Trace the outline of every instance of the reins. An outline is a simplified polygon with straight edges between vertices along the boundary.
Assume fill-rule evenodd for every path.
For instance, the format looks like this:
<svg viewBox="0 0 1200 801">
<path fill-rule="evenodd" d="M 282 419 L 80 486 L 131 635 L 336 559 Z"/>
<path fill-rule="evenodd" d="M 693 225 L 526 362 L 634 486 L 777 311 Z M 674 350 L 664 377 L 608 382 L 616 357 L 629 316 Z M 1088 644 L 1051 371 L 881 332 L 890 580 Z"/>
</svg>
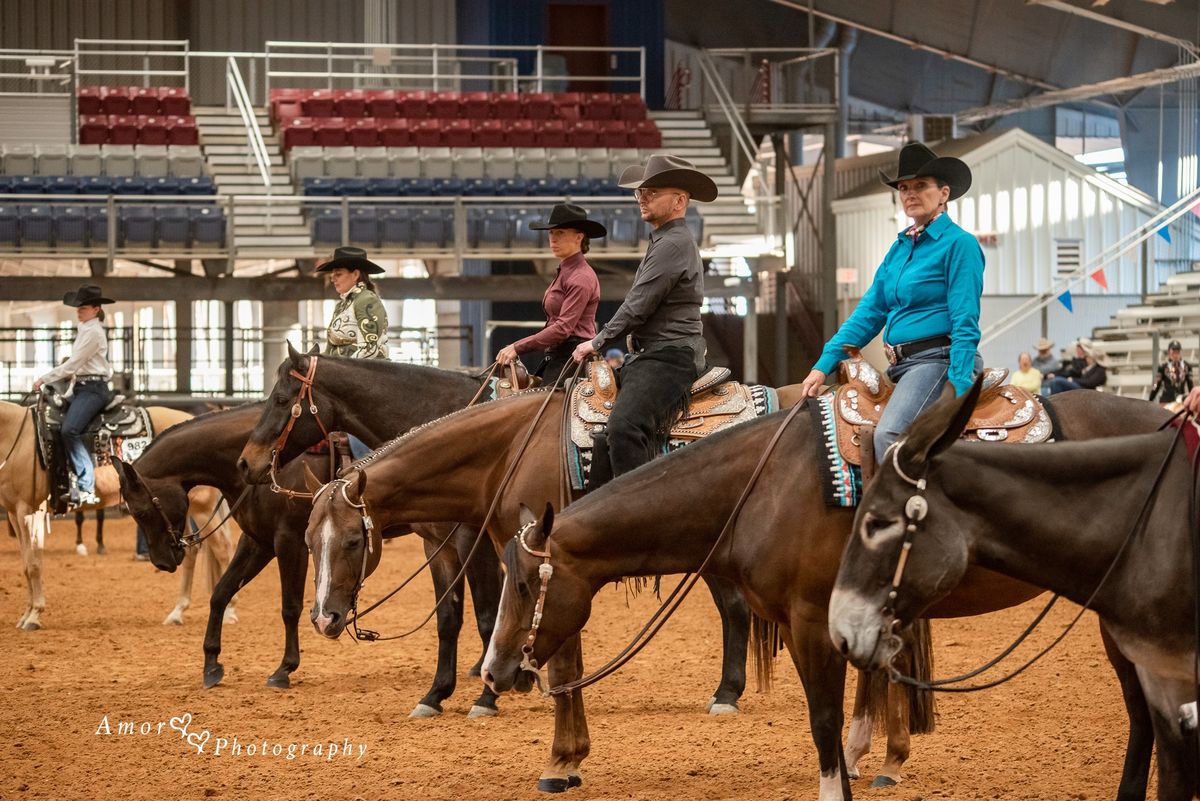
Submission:
<svg viewBox="0 0 1200 801">
<path fill-rule="evenodd" d="M 616 672 L 640 652 L 664 626 L 696 584 L 733 527 L 775 448 L 789 425 L 807 403 L 807 397 L 791 409 L 766 446 L 723 527 L 705 558 L 697 569 L 688 573 L 684 577 L 629 644 L 611 660 L 593 673 L 574 681 L 551 688 L 546 694 L 551 696 L 564 694 L 585 688 Z M 543 565 L 539 570 L 542 582 L 534 619 L 540 625 L 540 613 L 549 579 L 545 568 L 549 566 L 549 544 L 545 554 L 532 552 L 524 542 L 522 530 L 518 540 L 524 549 L 544 559 Z M 531 631 L 523 650 L 526 658 L 521 667 L 532 667 L 540 683 L 540 674 L 536 672 L 537 664 L 530 656 L 537 631 L 536 626 Z"/>
<path fill-rule="evenodd" d="M 220 511 L 220 502 L 216 504 L 212 513 L 206 522 L 197 528 L 195 533 L 184 533 L 176 531 L 162 506 L 160 499 L 156 496 L 151 495 L 151 502 L 163 520 L 167 531 L 175 542 L 182 547 L 198 546 L 205 540 L 221 529 L 224 524 L 230 520 L 249 494 L 251 489 L 251 485 L 246 485 L 225 516 L 208 532 L 201 534 L 208 526 Z M 223 494 L 219 500 L 225 500 Z"/>
<path fill-rule="evenodd" d="M 272 492 L 294 498 L 314 499 L 314 493 L 292 490 L 279 485 L 277 480 L 278 458 L 296 422 L 303 413 L 302 405 L 307 397 L 308 408 L 318 425 L 325 439 L 329 439 L 329 433 L 320 416 L 313 392 L 313 387 L 319 356 L 310 354 L 309 368 L 303 375 L 294 369 L 289 369 L 289 375 L 298 379 L 301 384 L 288 421 L 279 436 L 271 452 L 269 475 Z"/>
<path fill-rule="evenodd" d="M 960 687 L 951 686 L 973 678 L 992 668 L 1015 650 L 1045 618 L 1060 596 L 1056 592 L 1043 609 L 1017 639 L 994 658 L 976 669 L 951 678 L 923 681 L 901 673 L 891 665 L 898 652 L 889 660 L 888 669 L 891 681 L 923 690 L 952 693 L 974 692 L 993 688 L 1014 679 L 1040 660 L 1062 642 L 1092 605 L 1134 538 L 1146 528 L 1152 505 L 1183 432 L 1180 426 L 1156 474 L 1149 491 L 1130 529 L 1095 588 L 1065 629 L 1046 646 L 1010 673 L 988 682 Z M 891 618 L 891 631 L 884 632 L 893 639 L 899 622 L 895 615 L 895 602 L 918 525 L 927 515 L 928 505 L 923 495 L 926 489 L 926 478 L 913 479 L 900 469 L 898 457 L 903 439 L 889 449 L 897 475 L 918 489 L 905 505 L 905 534 L 888 598 L 883 609 L 885 616 Z M 1200 536 L 1193 509 L 1191 524 L 1193 536 L 1193 559 L 1196 581 L 1200 584 L 1200 557 L 1195 553 Z M 1196 642 L 1200 648 L 1200 597 L 1197 603 Z M 1158 428 L 1160 432 L 1187 412 L 1181 411 Z M 1196 504 L 1195 479 L 1192 503 Z M 1200 673 L 1196 682 L 1200 691 Z"/>
</svg>

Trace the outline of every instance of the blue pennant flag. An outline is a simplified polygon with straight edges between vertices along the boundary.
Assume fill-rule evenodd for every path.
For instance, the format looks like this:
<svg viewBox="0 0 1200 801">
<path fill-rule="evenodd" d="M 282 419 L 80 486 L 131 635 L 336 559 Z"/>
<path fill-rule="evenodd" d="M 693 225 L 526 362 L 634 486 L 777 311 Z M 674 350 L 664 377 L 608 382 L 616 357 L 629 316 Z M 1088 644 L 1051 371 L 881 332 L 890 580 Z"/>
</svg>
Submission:
<svg viewBox="0 0 1200 801">
<path fill-rule="evenodd" d="M 1165 225 L 1159 229 L 1158 228 L 1157 234 L 1162 238 L 1169 244 L 1172 242 L 1170 232 L 1168 226 Z"/>
<path fill-rule="evenodd" d="M 1073 313 L 1073 309 L 1071 292 L 1068 289 L 1058 296 L 1058 300 L 1065 306 L 1069 313 Z"/>
</svg>

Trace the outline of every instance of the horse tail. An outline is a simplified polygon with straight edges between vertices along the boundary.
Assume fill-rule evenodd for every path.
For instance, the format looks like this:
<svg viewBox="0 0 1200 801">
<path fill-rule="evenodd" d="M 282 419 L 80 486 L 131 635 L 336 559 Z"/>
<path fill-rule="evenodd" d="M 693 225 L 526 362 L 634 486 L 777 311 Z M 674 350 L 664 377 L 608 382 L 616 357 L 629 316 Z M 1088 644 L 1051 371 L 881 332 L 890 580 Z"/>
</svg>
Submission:
<svg viewBox="0 0 1200 801">
<path fill-rule="evenodd" d="M 921 618 L 914 622 L 910 629 L 910 634 L 908 638 L 912 662 L 910 675 L 918 681 L 927 682 L 932 679 L 934 666 L 931 626 L 927 619 Z M 934 691 L 907 686 L 909 701 L 909 729 L 911 734 L 931 733 L 935 730 L 936 716 L 936 705 Z"/>
<path fill-rule="evenodd" d="M 775 658 L 783 646 L 778 624 L 767 620 L 751 610 L 750 615 L 750 638 L 749 645 L 754 658 L 755 679 L 759 692 L 770 692 L 772 688 Z"/>
</svg>

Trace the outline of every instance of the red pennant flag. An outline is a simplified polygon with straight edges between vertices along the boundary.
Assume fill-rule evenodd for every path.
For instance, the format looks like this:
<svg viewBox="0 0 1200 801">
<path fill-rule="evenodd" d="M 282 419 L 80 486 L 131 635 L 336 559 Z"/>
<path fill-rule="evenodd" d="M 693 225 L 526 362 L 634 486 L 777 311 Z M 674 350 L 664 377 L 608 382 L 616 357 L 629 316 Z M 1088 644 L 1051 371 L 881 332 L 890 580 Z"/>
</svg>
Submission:
<svg viewBox="0 0 1200 801">
<path fill-rule="evenodd" d="M 1104 268 L 1101 268 L 1090 274 L 1090 277 L 1103 288 L 1107 291 L 1108 285 L 1106 275 Z"/>
</svg>

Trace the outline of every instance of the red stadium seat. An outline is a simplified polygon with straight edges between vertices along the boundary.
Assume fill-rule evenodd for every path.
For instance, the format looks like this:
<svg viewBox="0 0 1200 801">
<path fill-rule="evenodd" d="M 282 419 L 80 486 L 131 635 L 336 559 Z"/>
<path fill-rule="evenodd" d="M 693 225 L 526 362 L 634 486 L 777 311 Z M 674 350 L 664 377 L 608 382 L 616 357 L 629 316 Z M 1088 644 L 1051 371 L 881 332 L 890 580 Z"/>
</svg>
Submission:
<svg viewBox="0 0 1200 801">
<path fill-rule="evenodd" d="M 340 90 L 335 92 L 335 115 L 344 118 L 355 118 L 367 116 L 367 100 L 366 93 L 361 90 Z"/>
<path fill-rule="evenodd" d="M 79 115 L 85 115 L 92 116 L 102 114 L 102 98 L 101 91 L 104 87 L 94 86 L 85 86 L 79 88 L 77 96 L 77 110 Z"/>
<path fill-rule="evenodd" d="M 283 145 L 284 149 L 300 146 L 312 146 L 316 144 L 315 130 L 311 119 L 304 117 L 297 117 L 285 121 L 281 126 Z"/>
<path fill-rule="evenodd" d="M 475 144 L 481 147 L 501 147 L 508 144 L 506 125 L 507 120 L 495 119 L 479 121 L 475 128 L 476 138 Z"/>
<path fill-rule="evenodd" d="M 139 115 L 137 119 L 138 131 L 138 144 L 149 145 L 168 145 L 168 131 L 165 118 L 155 116 Z"/>
<path fill-rule="evenodd" d="M 474 143 L 474 121 L 467 119 L 453 119 L 451 120 L 442 120 L 443 128 L 442 144 L 451 147 L 471 147 Z"/>
<path fill-rule="evenodd" d="M 569 92 L 552 95 L 552 101 L 554 108 L 554 117 L 560 119 L 577 119 L 581 117 L 580 108 L 584 101 L 584 95 L 580 93 Z"/>
<path fill-rule="evenodd" d="M 584 117 L 589 119 L 604 120 L 612 119 L 616 116 L 614 113 L 615 109 L 613 97 L 608 93 L 587 93 L 581 106 Z"/>
<path fill-rule="evenodd" d="M 345 119 L 338 117 L 329 117 L 314 120 L 314 126 L 316 137 L 315 145 L 327 147 L 347 145 L 347 123 Z"/>
<path fill-rule="evenodd" d="M 372 90 L 366 92 L 367 100 L 367 115 L 374 118 L 396 118 L 398 114 L 397 101 L 397 93 L 393 90 Z"/>
<path fill-rule="evenodd" d="M 353 120 L 347 133 L 347 142 L 350 146 L 359 147 L 375 147 L 380 145 L 380 137 L 375 118 L 360 118 Z"/>
<path fill-rule="evenodd" d="M 159 114 L 163 116 L 187 116 L 191 114 L 191 101 L 186 89 L 179 87 L 160 87 L 158 90 Z"/>
<path fill-rule="evenodd" d="M 523 96 L 524 108 L 523 116 L 529 119 L 550 119 L 554 114 L 553 94 L 545 93 L 528 93 Z"/>
<path fill-rule="evenodd" d="M 420 147 L 442 146 L 442 129 L 445 121 L 434 119 L 422 119 L 409 121 L 409 128 L 411 136 L 411 144 Z"/>
<path fill-rule="evenodd" d="M 129 113 L 131 105 L 127 87 L 112 86 L 114 87 L 100 87 L 102 99 L 102 112 L 106 115 L 124 115 Z"/>
<path fill-rule="evenodd" d="M 601 127 L 600 142 L 598 146 L 611 148 L 618 147 L 631 147 L 629 132 L 624 122 L 613 120 L 607 121 L 597 121 Z"/>
<path fill-rule="evenodd" d="M 491 110 L 491 117 L 498 119 L 519 119 L 522 115 L 522 108 L 521 95 L 516 92 L 503 92 L 492 95 Z"/>
<path fill-rule="evenodd" d="M 385 147 L 403 147 L 411 145 L 410 122 L 406 119 L 390 119 L 386 118 L 377 120 L 377 127 L 379 132 L 380 144 Z"/>
<path fill-rule="evenodd" d="M 402 98 L 398 95 L 397 102 L 399 116 L 411 119 L 424 119 L 430 116 L 430 93 L 425 91 L 410 91 L 403 94 Z"/>
<path fill-rule="evenodd" d="M 157 88 L 149 87 L 140 87 L 131 93 L 130 113 L 137 116 L 154 116 L 159 114 L 160 108 Z"/>
<path fill-rule="evenodd" d="M 194 116 L 188 115 L 175 115 L 166 118 L 168 143 L 172 145 L 199 145 L 199 135 Z"/>
<path fill-rule="evenodd" d="M 454 119 L 461 116 L 461 96 L 459 92 L 448 91 L 434 93 L 430 101 L 430 116 L 443 119 Z"/>
<path fill-rule="evenodd" d="M 549 148 L 567 147 L 567 141 L 566 126 L 562 120 L 547 120 L 539 122 L 536 145 Z"/>
<path fill-rule="evenodd" d="M 302 102 L 298 99 L 279 99 L 272 102 L 271 111 L 271 119 L 277 122 L 282 122 L 289 119 L 303 116 Z"/>
<path fill-rule="evenodd" d="M 489 118 L 491 114 L 492 96 L 490 92 L 469 92 L 462 95 L 461 104 L 461 116 L 470 119 L 480 120 Z"/>
<path fill-rule="evenodd" d="M 108 143 L 113 144 L 124 144 L 133 145 L 138 143 L 138 131 L 137 118 L 129 115 L 109 115 L 108 119 L 109 129 Z"/>
<path fill-rule="evenodd" d="M 600 147 L 601 137 L 600 128 L 596 120 L 576 120 L 568 124 L 567 133 L 570 146 L 580 148 Z"/>
<path fill-rule="evenodd" d="M 335 100 L 332 92 L 328 90 L 313 90 L 302 99 L 302 107 L 306 116 L 313 117 L 327 118 L 334 116 Z"/>
<path fill-rule="evenodd" d="M 79 139 L 80 144 L 107 144 L 109 139 L 108 121 L 106 115 L 82 115 L 80 118 Z"/>
<path fill-rule="evenodd" d="M 624 93 L 615 95 L 616 107 L 615 117 L 622 120 L 635 122 L 644 120 L 648 114 L 644 101 L 638 93 Z"/>
<path fill-rule="evenodd" d="M 629 135 L 629 145 L 641 149 L 651 149 L 660 148 L 662 144 L 662 136 L 656 124 L 651 120 L 643 120 L 636 123 Z"/>
<path fill-rule="evenodd" d="M 508 120 L 507 134 L 508 145 L 519 148 L 524 147 L 535 147 L 537 143 L 536 121 L 529 119 Z"/>
</svg>

